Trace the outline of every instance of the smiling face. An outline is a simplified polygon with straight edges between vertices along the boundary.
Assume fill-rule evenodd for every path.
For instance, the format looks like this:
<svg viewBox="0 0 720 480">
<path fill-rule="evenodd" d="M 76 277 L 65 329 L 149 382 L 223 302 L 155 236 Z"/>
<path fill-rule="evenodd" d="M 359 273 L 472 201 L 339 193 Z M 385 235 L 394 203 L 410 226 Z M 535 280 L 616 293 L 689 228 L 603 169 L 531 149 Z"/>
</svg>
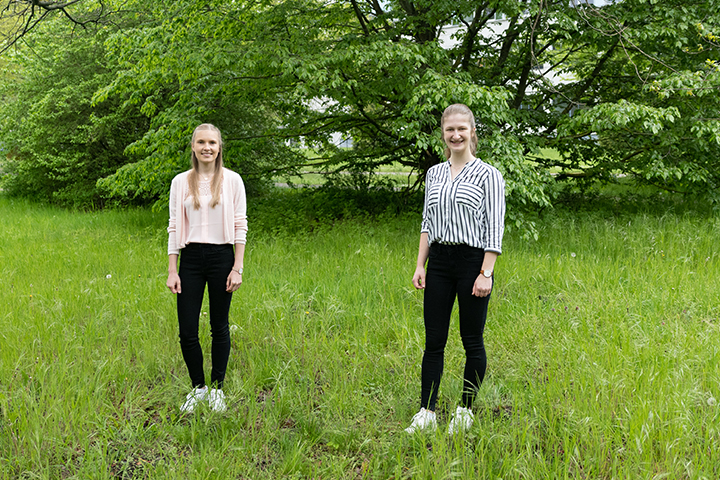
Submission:
<svg viewBox="0 0 720 480">
<path fill-rule="evenodd" d="M 204 165 L 206 167 L 213 167 L 220 150 L 220 138 L 218 132 L 206 129 L 196 131 L 193 139 L 192 150 L 200 165 Z"/>
<path fill-rule="evenodd" d="M 450 151 L 451 155 L 460 155 L 468 153 L 472 154 L 471 149 L 471 141 L 475 131 L 475 127 L 471 122 L 470 116 L 460 113 L 447 115 L 443 122 L 443 139 Z"/>
</svg>

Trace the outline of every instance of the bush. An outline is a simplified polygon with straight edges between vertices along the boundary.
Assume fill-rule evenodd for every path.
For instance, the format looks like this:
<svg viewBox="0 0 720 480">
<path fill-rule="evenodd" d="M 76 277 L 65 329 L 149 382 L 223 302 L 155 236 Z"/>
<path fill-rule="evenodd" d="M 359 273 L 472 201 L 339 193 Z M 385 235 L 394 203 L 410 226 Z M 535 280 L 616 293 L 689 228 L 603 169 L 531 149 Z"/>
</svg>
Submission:
<svg viewBox="0 0 720 480">
<path fill-rule="evenodd" d="M 66 27 L 51 20 L 43 26 L 45 35 L 33 37 L 32 52 L 25 50 L 13 56 L 14 71 L 0 80 L 0 139 L 7 153 L 0 184 L 10 195 L 27 197 L 66 206 L 86 207 L 101 206 L 104 202 L 96 187 L 96 181 L 115 172 L 119 167 L 131 160 L 124 155 L 125 148 L 133 139 L 147 128 L 147 119 L 133 106 L 122 107 L 116 98 L 97 105 L 91 102 L 96 90 L 110 81 L 116 73 L 118 67 L 106 53 L 104 46 L 107 30 L 77 32 L 69 39 L 61 33 Z"/>
<path fill-rule="evenodd" d="M 289 189 L 276 188 L 266 195 L 256 198 L 248 197 L 250 230 L 264 233 L 298 235 L 331 226 L 338 221 L 381 216 L 394 216 L 406 213 L 421 214 L 423 205 L 423 192 L 400 192 L 389 189 L 363 190 L 343 188 L 336 186 L 325 186 L 317 188 Z"/>
</svg>

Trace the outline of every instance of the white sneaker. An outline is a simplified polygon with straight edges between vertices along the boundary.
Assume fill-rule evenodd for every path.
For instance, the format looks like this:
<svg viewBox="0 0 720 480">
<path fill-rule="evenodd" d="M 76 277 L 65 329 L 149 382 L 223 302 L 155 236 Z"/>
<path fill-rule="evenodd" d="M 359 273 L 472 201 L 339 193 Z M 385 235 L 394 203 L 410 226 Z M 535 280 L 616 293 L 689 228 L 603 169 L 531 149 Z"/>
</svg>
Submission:
<svg viewBox="0 0 720 480">
<path fill-rule="evenodd" d="M 434 431 L 437 428 L 436 413 L 423 408 L 421 408 L 419 412 L 413 416 L 411 425 L 404 430 L 409 434 L 413 434 L 419 431 L 424 430 Z"/>
<path fill-rule="evenodd" d="M 193 412 L 198 402 L 204 401 L 205 398 L 208 392 L 207 386 L 200 388 L 195 388 L 186 396 L 186 400 L 180 408 L 181 412 Z"/>
<path fill-rule="evenodd" d="M 210 407 L 213 411 L 220 412 L 226 412 L 226 405 L 224 393 L 221 389 L 211 389 L 208 395 L 208 400 Z"/>
<path fill-rule="evenodd" d="M 449 434 L 452 435 L 466 431 L 471 427 L 474 422 L 474 415 L 470 409 L 458 406 L 455 413 L 452 418 L 449 424 L 448 431 Z"/>
</svg>

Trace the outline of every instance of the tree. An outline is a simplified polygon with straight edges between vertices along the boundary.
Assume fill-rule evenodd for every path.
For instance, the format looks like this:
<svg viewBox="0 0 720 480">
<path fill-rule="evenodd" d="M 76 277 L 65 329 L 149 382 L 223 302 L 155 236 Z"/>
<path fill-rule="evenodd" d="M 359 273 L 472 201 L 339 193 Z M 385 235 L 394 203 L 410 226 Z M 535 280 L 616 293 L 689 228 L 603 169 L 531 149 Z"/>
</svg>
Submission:
<svg viewBox="0 0 720 480">
<path fill-rule="evenodd" d="M 166 195 L 169 178 L 187 166 L 187 140 L 194 125 L 206 120 L 217 124 L 226 135 L 229 162 L 253 183 L 311 164 L 329 174 L 371 172 L 382 165 L 396 162 L 413 167 L 421 174 L 443 158 L 438 126 L 439 113 L 451 102 L 466 102 L 477 114 L 481 136 L 479 155 L 502 170 L 508 183 L 511 223 L 521 227 L 527 213 L 550 204 L 554 184 L 561 181 L 580 186 L 597 180 L 613 181 L 619 174 L 669 190 L 713 196 L 720 171 L 714 160 L 718 155 L 717 38 L 720 0 L 687 3 L 679 0 L 625 0 L 598 8 L 579 1 L 451 0 L 293 0 L 275 1 L 179 0 L 175 2 L 128 2 L 128 9 L 146 5 L 155 21 L 117 31 L 106 43 L 120 72 L 94 95 L 96 105 L 122 97 L 126 108 L 137 108 L 149 118 L 149 126 L 126 150 L 142 160 L 124 167 L 97 184 L 108 195 L 126 199 L 156 199 Z M 331 141 L 336 134 L 353 139 L 354 148 L 340 148 Z"/>
<path fill-rule="evenodd" d="M 98 186 L 109 196 L 127 201 L 139 198 L 157 199 L 156 206 L 165 208 L 171 178 L 189 167 L 189 144 L 192 131 L 199 123 L 214 123 L 223 133 L 225 165 L 242 174 L 250 192 L 266 186 L 272 172 L 285 169 L 291 171 L 307 159 L 302 152 L 290 146 L 276 107 L 282 95 L 261 82 L 269 78 L 251 76 L 242 68 L 244 43 L 243 35 L 235 36 L 252 14 L 252 9 L 241 4 L 217 2 L 213 5 L 202 2 L 177 1 L 169 5 L 161 2 L 154 3 L 153 17 L 163 20 L 156 24 L 146 24 L 117 32 L 108 42 L 111 53 L 125 69 L 114 81 L 96 93 L 95 100 L 100 105 L 112 96 L 125 98 L 125 105 L 137 106 L 149 119 L 151 127 L 128 146 L 128 153 L 139 156 L 143 160 L 125 166 L 113 175 L 98 182 Z"/>
<path fill-rule="evenodd" d="M 558 128 L 559 135 L 554 143 L 564 154 L 562 161 L 544 162 L 543 166 L 558 166 L 565 177 L 607 178 L 616 173 L 627 175 L 642 184 L 649 184 L 669 191 L 707 196 L 717 204 L 720 169 L 717 160 L 720 149 L 720 111 L 717 94 L 719 86 L 717 37 L 711 32 L 717 32 L 720 15 L 720 3 L 713 1 L 688 4 L 684 2 L 661 2 L 648 13 L 645 2 L 624 2 L 616 5 L 603 17 L 590 11 L 596 17 L 589 35 L 602 35 L 611 41 L 615 52 L 597 74 L 596 84 L 587 88 L 577 116 L 561 118 Z"/>
<path fill-rule="evenodd" d="M 112 195 L 141 190 L 162 198 L 172 175 L 187 167 L 187 160 L 166 150 L 188 138 L 192 126 L 209 118 L 230 134 L 236 148 L 245 147 L 252 162 L 240 161 L 236 168 L 251 178 L 292 171 L 309 163 L 330 172 L 365 172 L 395 161 L 424 170 L 438 161 L 442 146 L 436 130 L 439 113 L 449 101 L 463 101 L 478 109 L 491 131 L 509 121 L 505 90 L 474 84 L 468 76 L 456 76 L 447 65 L 447 52 L 435 42 L 420 43 L 393 33 L 371 41 L 365 38 L 352 6 L 343 2 L 288 1 L 279 3 L 201 2 L 191 1 L 175 2 L 162 27 L 119 32 L 111 42 L 111 48 L 127 70 L 95 97 L 100 102 L 108 95 L 129 95 L 128 102 L 142 104 L 143 110 L 152 116 L 152 128 L 144 138 L 129 148 L 133 151 L 147 156 L 147 160 L 127 167 L 99 183 Z M 503 155 L 502 168 L 511 173 L 509 183 L 512 196 L 520 202 L 547 202 L 537 176 L 527 168 L 516 138 L 495 136 L 484 141 L 483 149 Z M 330 139 L 339 132 L 353 138 L 353 149 L 338 148 Z M 228 123 L 235 115 L 242 115 L 243 122 Z M 167 100 L 158 108 L 157 98 Z M 316 154 L 309 161 L 307 151 Z M 148 178 L 163 180 L 154 184 Z"/>
<path fill-rule="evenodd" d="M 97 98 L 111 93 L 132 94 L 132 102 L 145 102 L 145 111 L 154 111 L 153 128 L 137 146 L 141 155 L 186 136 L 190 125 L 174 126 L 189 112 L 204 118 L 212 105 L 240 105 L 252 130 L 225 129 L 257 159 L 255 173 L 265 175 L 299 167 L 303 156 L 289 154 L 286 140 L 293 139 L 316 155 L 308 162 L 328 172 L 366 172 L 393 161 L 414 167 L 422 174 L 443 157 L 437 129 L 439 114 L 449 102 L 464 102 L 476 111 L 482 135 L 479 154 L 504 172 L 513 212 L 531 211 L 550 203 L 551 186 L 558 181 L 610 181 L 619 173 L 677 191 L 711 193 L 719 171 L 709 160 L 717 155 L 715 115 L 699 116 L 700 111 L 714 112 L 715 45 L 706 32 L 717 31 L 718 0 L 698 2 L 627 0 L 599 8 L 566 0 L 532 2 L 525 0 L 429 0 L 351 1 L 289 0 L 278 2 L 176 1 L 162 28 L 119 33 L 112 45 L 127 70 Z M 353 149 L 337 148 L 330 139 L 338 133 L 353 139 Z M 170 84 L 173 89 L 162 109 L 155 110 L 153 100 Z M 680 84 L 692 81 L 696 105 L 688 104 Z M 104 181 L 107 186 L 133 183 L 115 177 Z M 282 153 L 271 161 L 261 160 L 275 151 Z M 523 216 L 512 219 L 520 226 Z"/>
<path fill-rule="evenodd" d="M 27 47 L 9 57 L 12 71 L 5 74 L 0 83 L 0 138 L 9 157 L 4 161 L 2 188 L 12 195 L 27 196 L 60 204 L 78 206 L 101 205 L 104 201 L 96 189 L 96 181 L 115 172 L 118 167 L 133 159 L 124 155 L 125 146 L 147 129 L 147 118 L 131 106 L 122 106 L 116 98 L 101 105 L 93 105 L 91 101 L 94 91 L 112 81 L 118 66 L 106 53 L 103 43 L 114 27 L 95 28 L 69 35 L 61 19 L 50 19 L 37 28 L 42 37 L 26 37 Z"/>
</svg>

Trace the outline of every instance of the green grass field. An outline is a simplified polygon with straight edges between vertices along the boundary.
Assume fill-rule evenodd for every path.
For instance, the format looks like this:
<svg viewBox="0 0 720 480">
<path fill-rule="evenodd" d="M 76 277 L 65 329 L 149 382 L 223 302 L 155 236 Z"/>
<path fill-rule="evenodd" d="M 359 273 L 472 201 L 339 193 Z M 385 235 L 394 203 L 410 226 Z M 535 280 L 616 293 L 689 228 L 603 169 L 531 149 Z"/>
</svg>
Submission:
<svg viewBox="0 0 720 480">
<path fill-rule="evenodd" d="M 540 240 L 527 242 L 516 232 L 507 233 L 486 330 L 488 373 L 476 403 L 476 422 L 469 434 L 451 439 L 444 431 L 460 392 L 463 354 L 456 322 L 452 328 L 438 410 L 441 427 L 435 434 L 409 437 L 403 431 L 418 408 L 420 364 L 423 346 L 422 297 L 410 284 L 418 244 L 418 214 L 341 222 L 304 233 L 250 231 L 243 285 L 233 300 L 230 323 L 237 325 L 225 389 L 230 403 L 225 415 L 203 410 L 187 416 L 178 411 L 190 386 L 177 339 L 174 297 L 166 290 L 165 215 L 142 210 L 76 213 L 0 198 L 0 479 L 229 479 L 360 479 L 364 478 L 611 479 L 714 479 L 720 477 L 720 382 L 718 218 L 709 214 L 549 213 L 539 225 Z M 209 327 L 203 322 L 202 336 L 209 363 Z"/>
</svg>

